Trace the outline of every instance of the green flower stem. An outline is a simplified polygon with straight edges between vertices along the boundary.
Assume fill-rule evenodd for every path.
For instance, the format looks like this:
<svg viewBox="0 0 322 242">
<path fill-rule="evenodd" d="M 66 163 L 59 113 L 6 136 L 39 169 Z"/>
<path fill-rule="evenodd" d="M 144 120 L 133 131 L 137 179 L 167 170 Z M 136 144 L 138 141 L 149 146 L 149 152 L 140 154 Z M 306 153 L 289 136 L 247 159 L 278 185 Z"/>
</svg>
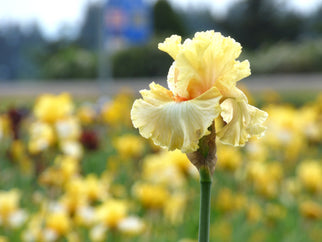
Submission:
<svg viewBox="0 0 322 242">
<path fill-rule="evenodd" d="M 199 226 L 199 242 L 209 242 L 209 238 L 210 216 L 210 210 L 211 192 L 212 176 L 209 167 L 205 166 L 201 166 L 199 170 L 200 176 L 200 185 L 201 189 L 200 202 Z"/>
</svg>

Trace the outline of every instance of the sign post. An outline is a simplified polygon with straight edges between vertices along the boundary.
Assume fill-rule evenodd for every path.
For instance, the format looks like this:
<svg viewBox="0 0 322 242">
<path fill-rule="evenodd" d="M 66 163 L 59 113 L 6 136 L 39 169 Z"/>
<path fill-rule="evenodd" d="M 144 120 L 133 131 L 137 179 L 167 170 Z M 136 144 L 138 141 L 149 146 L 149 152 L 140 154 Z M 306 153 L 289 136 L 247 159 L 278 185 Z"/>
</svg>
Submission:
<svg viewBox="0 0 322 242">
<path fill-rule="evenodd" d="M 148 42 L 152 34 L 152 26 L 151 9 L 149 5 L 142 0 L 110 0 L 103 3 L 100 19 L 101 19 L 100 27 L 99 60 L 99 77 L 100 81 L 108 79 L 110 83 L 112 79 L 111 69 L 112 70 L 110 57 L 117 51 L 130 46 L 144 44 Z"/>
</svg>

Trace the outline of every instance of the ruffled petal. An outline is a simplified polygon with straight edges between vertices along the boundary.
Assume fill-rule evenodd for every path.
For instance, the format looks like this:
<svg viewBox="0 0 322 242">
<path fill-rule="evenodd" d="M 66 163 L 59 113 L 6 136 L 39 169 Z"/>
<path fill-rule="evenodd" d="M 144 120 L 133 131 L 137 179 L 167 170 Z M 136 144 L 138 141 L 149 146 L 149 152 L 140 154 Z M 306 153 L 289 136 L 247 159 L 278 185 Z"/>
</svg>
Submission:
<svg viewBox="0 0 322 242">
<path fill-rule="evenodd" d="M 195 98 L 213 86 L 215 86 L 221 91 L 224 96 L 229 96 L 229 93 L 227 93 L 228 87 L 236 86 L 235 85 L 237 81 L 250 75 L 249 61 L 240 62 L 236 60 L 239 56 L 241 52 L 241 45 L 233 39 L 229 37 L 225 37 L 220 34 L 213 31 L 197 32 L 192 40 L 185 41 L 180 51 L 176 55 L 175 63 L 176 75 L 176 90 L 172 90 L 175 94 L 189 99 Z M 220 90 L 223 86 L 224 90 Z"/>
<path fill-rule="evenodd" d="M 266 120 L 268 116 L 268 113 L 255 107 L 251 105 L 247 104 L 248 111 L 250 116 L 250 121 L 248 126 L 247 127 L 247 131 L 250 136 L 255 136 L 259 138 L 263 136 L 264 136 L 267 127 L 263 125 L 263 124 Z"/>
<path fill-rule="evenodd" d="M 243 146 L 247 142 L 249 138 L 253 136 L 260 137 L 265 133 L 266 127 L 262 125 L 267 118 L 268 114 L 264 111 L 260 110 L 255 107 L 248 104 L 245 99 L 238 100 L 231 98 L 229 98 L 221 103 L 221 108 L 222 110 L 221 115 L 226 124 L 222 129 L 218 131 L 217 136 L 222 143 L 237 146 Z"/>
<path fill-rule="evenodd" d="M 221 97 L 220 92 L 214 87 L 209 90 L 197 98 L 188 101 L 180 102 L 175 102 L 168 94 L 170 91 L 159 85 L 152 83 L 150 86 L 150 90 L 141 91 L 143 99 L 139 99 L 134 102 L 131 112 L 131 117 L 134 127 L 138 128 L 141 135 L 146 138 L 152 138 L 155 144 L 170 150 L 180 149 L 183 152 L 192 152 L 198 149 L 199 139 L 209 133 L 208 128 L 216 117 L 219 115 L 220 111 L 219 101 Z"/>
<path fill-rule="evenodd" d="M 172 35 L 171 37 L 164 39 L 166 40 L 162 43 L 159 43 L 158 48 L 163 51 L 168 53 L 173 59 L 176 59 L 177 54 L 178 54 L 181 49 L 182 45 L 181 44 L 181 36 L 176 35 Z"/>
<path fill-rule="evenodd" d="M 223 96 L 228 97 L 235 97 L 236 95 L 235 91 L 236 87 L 236 82 L 242 79 L 247 77 L 251 74 L 250 65 L 248 60 L 246 60 L 242 62 L 237 61 L 236 60 L 234 64 L 230 65 L 230 68 L 223 72 L 223 74 L 217 78 L 215 85 L 221 92 Z"/>
<path fill-rule="evenodd" d="M 171 90 L 174 94 L 177 89 L 176 85 L 177 79 L 178 71 L 175 67 L 175 62 L 173 62 L 169 69 L 167 77 L 167 83 L 170 90 Z"/>
<path fill-rule="evenodd" d="M 150 89 L 151 90 L 147 90 L 145 89 L 140 91 L 140 93 L 142 97 L 146 102 L 150 103 L 155 106 L 158 106 L 168 102 L 173 101 L 173 93 L 167 89 L 156 83 L 153 82 L 149 85 Z"/>
</svg>

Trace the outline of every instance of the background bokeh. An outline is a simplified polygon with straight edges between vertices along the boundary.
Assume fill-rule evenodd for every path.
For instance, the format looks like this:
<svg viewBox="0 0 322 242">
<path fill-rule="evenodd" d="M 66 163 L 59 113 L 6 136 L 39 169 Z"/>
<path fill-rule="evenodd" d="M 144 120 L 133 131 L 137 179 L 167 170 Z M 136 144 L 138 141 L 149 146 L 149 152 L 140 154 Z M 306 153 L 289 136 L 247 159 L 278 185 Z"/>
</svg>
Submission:
<svg viewBox="0 0 322 242">
<path fill-rule="evenodd" d="M 264 0 L 222 1 L 227 2 L 223 11 L 220 7 L 217 11 L 212 10 L 216 4 L 211 2 L 202 1 L 202 3 L 188 5 L 189 1 L 179 1 L 174 5 L 165 1 L 144 1 L 140 0 L 130 4 L 125 1 L 109 1 L 111 6 L 116 6 L 124 9 L 137 8 L 142 9 L 144 5 L 150 13 L 147 21 L 151 31 L 140 44 L 135 45 L 128 43 L 108 54 L 112 77 L 131 77 L 162 76 L 166 72 L 171 61 L 169 57 L 157 50 L 157 43 L 163 41 L 164 37 L 174 34 L 190 37 L 197 31 L 215 29 L 238 40 L 244 48 L 243 57 L 251 60 L 253 73 L 295 73 L 321 72 L 322 5 L 317 1 L 307 1 L 308 8 L 303 8 L 299 1 Z M 20 17 L 13 18 L 18 14 L 5 18 L 0 16 L 0 53 L 0 81 L 28 79 L 32 80 L 65 79 L 96 79 L 99 74 L 99 54 L 108 55 L 101 43 L 105 37 L 101 34 L 111 22 L 121 28 L 125 25 L 129 25 L 134 21 L 144 23 L 139 19 L 124 20 L 128 11 L 124 11 L 117 14 L 107 12 L 106 1 L 89 1 L 85 4 L 82 0 L 83 9 L 76 8 L 77 4 L 74 0 L 74 6 L 69 6 L 71 18 L 78 13 L 78 21 L 70 23 L 67 10 L 58 13 L 60 5 L 63 9 L 65 3 L 52 7 L 56 14 L 66 17 L 56 24 L 56 29 L 53 33 L 53 23 L 46 23 L 46 16 L 39 15 L 36 20 L 32 17 L 18 21 Z M 28 6 L 31 10 L 42 8 L 39 3 L 33 0 L 35 5 Z M 109 13 L 111 17 L 107 18 L 105 13 Z"/>
<path fill-rule="evenodd" d="M 148 83 L 154 81 L 166 86 L 166 76 L 172 61 L 170 57 L 157 49 L 157 44 L 173 33 L 190 39 L 196 31 L 213 29 L 234 38 L 243 45 L 243 52 L 239 60 L 249 59 L 253 75 L 237 84 L 246 93 L 250 103 L 268 112 L 267 131 L 263 139 L 253 139 L 244 147 L 237 148 L 218 144 L 218 159 L 212 190 L 210 241 L 279 241 L 283 242 L 322 241 L 322 5 L 317 1 L 302 1 L 260 0 L 228 1 L 215 7 L 213 1 L 88 1 L 80 7 L 69 6 L 77 0 L 61 6 L 61 14 L 52 2 L 52 13 L 43 14 L 34 21 L 0 17 L 0 117 L 0 242 L 31 241 L 133 241 L 188 242 L 197 241 L 198 228 L 199 190 L 198 172 L 180 151 L 168 152 L 157 147 L 149 140 L 142 138 L 132 126 L 130 112 L 133 101 L 139 96 L 138 90 L 148 87 Z M 130 41 L 123 35 L 122 28 L 127 26 L 124 15 L 132 8 L 139 12 L 145 9 L 146 19 L 137 14 L 134 23 L 146 27 L 142 36 L 135 35 L 134 27 L 124 30 Z M 49 19 L 60 14 L 65 16 L 66 22 L 52 30 Z M 33 9 L 42 8 L 45 1 L 34 1 Z M 117 4 L 121 4 L 125 12 L 114 11 Z M 12 4 L 23 6 L 22 2 L 12 0 Z"/>
</svg>

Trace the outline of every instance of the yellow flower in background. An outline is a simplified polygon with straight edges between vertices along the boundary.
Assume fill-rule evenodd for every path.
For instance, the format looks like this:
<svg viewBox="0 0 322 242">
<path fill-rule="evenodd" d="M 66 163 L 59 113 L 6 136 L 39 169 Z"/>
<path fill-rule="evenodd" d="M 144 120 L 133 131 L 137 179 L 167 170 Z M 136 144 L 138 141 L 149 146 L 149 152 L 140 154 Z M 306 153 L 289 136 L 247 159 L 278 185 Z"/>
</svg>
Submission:
<svg viewBox="0 0 322 242">
<path fill-rule="evenodd" d="M 4 236 L 0 236 L 0 242 L 8 242 L 8 239 Z"/>
<path fill-rule="evenodd" d="M 105 104 L 102 109 L 101 115 L 104 122 L 110 125 L 116 125 L 120 123 L 122 119 L 122 106 L 120 103 L 114 102 L 109 102 Z"/>
<path fill-rule="evenodd" d="M 262 210 L 259 204 L 253 201 L 248 204 L 247 212 L 246 213 L 247 219 L 250 223 L 251 222 L 255 223 L 259 221 L 263 218 L 262 214 Z"/>
<path fill-rule="evenodd" d="M 97 218 L 99 222 L 103 223 L 107 228 L 116 228 L 121 221 L 126 217 L 128 209 L 128 206 L 125 201 L 121 200 L 111 199 L 109 199 L 97 208 L 96 213 Z"/>
<path fill-rule="evenodd" d="M 218 222 L 217 221 L 211 225 L 210 232 L 210 236 L 216 240 L 214 241 L 232 241 L 233 231 L 232 224 L 225 220 Z M 181 241 L 181 240 L 178 242 L 197 242 L 197 240 L 185 240 Z"/>
<path fill-rule="evenodd" d="M 170 163 L 175 165 L 183 174 L 187 175 L 189 174 L 195 176 L 195 175 L 197 171 L 195 167 L 193 166 L 189 160 L 186 155 L 179 150 L 173 150 L 175 151 L 165 152 L 165 153 L 168 158 L 167 158 L 170 162 Z"/>
<path fill-rule="evenodd" d="M 53 129 L 52 126 L 44 122 L 37 121 L 37 122 L 32 123 L 29 129 L 30 137 L 28 148 L 31 154 L 36 154 L 46 149 L 54 143 L 55 139 L 55 134 Z"/>
<path fill-rule="evenodd" d="M 65 185 L 65 193 L 61 198 L 60 200 L 63 206 L 65 206 L 70 213 L 74 213 L 78 208 L 82 207 L 88 203 L 88 200 L 86 196 L 86 187 L 84 186 L 84 182 L 82 178 L 80 177 L 71 177 L 73 178 L 69 179 Z"/>
<path fill-rule="evenodd" d="M 247 176 L 252 182 L 256 192 L 265 197 L 269 198 L 273 198 L 277 196 L 279 191 L 280 183 L 283 177 L 283 170 L 280 163 L 276 162 L 266 163 L 256 162 L 252 162 L 248 164 L 246 171 Z"/>
<path fill-rule="evenodd" d="M 220 160 L 220 162 L 218 164 L 218 168 L 227 171 L 235 172 L 239 167 L 240 168 L 242 164 L 242 156 L 239 150 L 235 149 L 230 146 L 225 145 L 221 145 L 219 149 L 218 150 L 218 160 Z"/>
<path fill-rule="evenodd" d="M 171 196 L 165 206 L 164 210 L 164 214 L 167 220 L 169 220 L 172 224 L 176 225 L 182 223 L 183 221 L 184 214 L 187 201 L 187 197 L 185 194 L 181 193 L 176 193 Z"/>
<path fill-rule="evenodd" d="M 46 229 L 49 233 L 51 232 L 57 236 L 63 236 L 67 234 L 70 230 L 72 225 L 68 214 L 63 210 L 61 211 L 57 211 L 47 214 L 46 219 Z"/>
<path fill-rule="evenodd" d="M 59 95 L 45 94 L 41 95 L 37 100 L 34 109 L 34 115 L 39 119 L 42 121 L 51 123 L 64 118 L 73 112 L 73 104 L 70 95 L 66 93 L 63 93 Z"/>
<path fill-rule="evenodd" d="M 124 92 L 126 93 L 121 93 L 115 97 L 113 101 L 107 102 L 103 105 L 101 112 L 101 116 L 103 121 L 109 125 L 113 126 L 117 126 L 124 125 L 129 126 L 131 122 L 130 123 L 130 119 L 129 115 L 131 107 L 132 101 L 132 96 L 128 93 Z"/>
<path fill-rule="evenodd" d="M 59 168 L 61 172 L 62 176 L 62 180 L 66 182 L 78 173 L 79 169 L 79 161 L 76 159 L 70 156 L 58 156 L 55 160 L 55 166 L 56 164 Z"/>
<path fill-rule="evenodd" d="M 255 136 L 261 137 L 266 128 L 261 124 L 268 118 L 266 113 L 248 104 L 247 98 L 241 90 L 236 87 L 236 82 L 250 75 L 249 61 L 236 61 L 241 52 L 241 45 L 229 37 L 225 37 L 213 31 L 195 33 L 194 39 L 188 39 L 181 45 L 181 36 L 173 35 L 158 46 L 160 49 L 168 53 L 174 60 L 167 77 L 169 90 L 155 83 L 150 84 L 150 90 L 141 90 L 142 99 L 135 100 L 131 112 L 131 116 L 134 127 L 138 128 L 142 136 L 146 138 L 152 138 L 155 144 L 170 150 L 178 149 L 186 153 L 198 150 L 198 141 L 204 136 L 210 133 L 208 129 L 214 120 L 220 115 L 226 124 L 217 132 L 217 136 L 224 143 L 236 146 L 244 145 L 248 138 Z"/>
<path fill-rule="evenodd" d="M 297 168 L 297 174 L 300 181 L 307 190 L 316 193 L 320 191 L 322 191 L 322 166 L 320 161 L 313 160 L 309 160 L 301 163 Z"/>
<path fill-rule="evenodd" d="M 235 208 L 235 195 L 230 189 L 225 187 L 220 190 L 217 196 L 216 203 L 216 207 L 220 210 L 224 212 L 230 212 L 234 210 Z"/>
<path fill-rule="evenodd" d="M 185 175 L 182 171 L 180 167 L 174 161 L 173 152 L 164 151 L 164 152 L 157 154 L 153 154 L 146 157 L 143 161 L 143 165 L 142 176 L 144 180 L 149 182 L 167 187 L 173 188 L 173 189 L 181 187 L 185 184 L 186 180 L 185 179 Z"/>
<path fill-rule="evenodd" d="M 69 156 L 57 156 L 54 161 L 54 165 L 49 167 L 43 172 L 41 174 L 39 178 L 39 183 L 45 185 L 62 187 L 75 177 L 77 177 L 79 170 L 79 161 L 73 157 Z"/>
<path fill-rule="evenodd" d="M 7 219 L 10 215 L 12 213 L 17 210 L 21 194 L 18 190 L 14 189 L 15 190 L 7 191 L 0 191 L 0 215 L 1 221 L 3 221 Z"/>
<path fill-rule="evenodd" d="M 276 221 L 282 219 L 286 216 L 286 209 L 280 205 L 276 204 L 268 203 L 265 207 L 265 211 L 266 215 L 269 220 Z"/>
<path fill-rule="evenodd" d="M 113 143 L 116 149 L 122 158 L 136 158 L 142 156 L 143 152 L 144 152 L 145 144 L 144 140 L 139 136 L 131 134 L 126 134 L 116 138 Z"/>
<path fill-rule="evenodd" d="M 85 188 L 85 194 L 88 200 L 91 201 L 103 200 L 107 198 L 108 194 L 107 192 L 108 186 L 107 184 L 104 184 L 103 180 L 99 179 L 95 174 L 88 174 L 84 180 L 84 184 L 83 185 Z"/>
<path fill-rule="evenodd" d="M 26 212 L 19 207 L 19 202 L 21 195 L 20 191 L 16 189 L 13 189 L 9 191 L 0 191 L 0 227 L 4 225 L 7 226 L 14 228 L 21 226 L 24 221 L 26 220 L 27 216 Z"/>
<path fill-rule="evenodd" d="M 84 105 L 80 107 L 77 112 L 77 116 L 81 123 L 85 125 L 87 125 L 92 124 L 95 120 L 96 116 L 96 112 L 94 108 L 88 105 Z"/>
<path fill-rule="evenodd" d="M 170 194 L 167 189 L 163 186 L 159 185 L 144 183 L 136 183 L 132 188 L 134 196 L 141 202 L 144 207 L 151 209 L 160 209 L 164 207 L 168 201 L 170 196 Z"/>
<path fill-rule="evenodd" d="M 303 216 L 309 219 L 321 219 L 322 217 L 322 207 L 320 203 L 318 203 L 308 200 L 309 201 L 305 201 L 300 204 L 299 209 L 302 215 Z"/>
<path fill-rule="evenodd" d="M 55 128 L 57 135 L 60 140 L 72 140 L 70 139 L 76 140 L 80 137 L 81 131 L 80 123 L 79 122 L 77 118 L 73 117 L 67 117 L 69 118 L 62 119 L 56 122 L 55 124 Z"/>
<path fill-rule="evenodd" d="M 22 173 L 27 174 L 31 174 L 33 167 L 33 163 L 31 159 L 28 156 L 26 152 L 26 148 L 24 143 L 20 140 L 14 140 L 11 145 L 10 149 L 9 150 L 11 158 L 12 156 L 13 161 L 17 162 Z"/>
<path fill-rule="evenodd" d="M 0 140 L 2 139 L 9 133 L 10 129 L 10 123 L 7 116 L 5 115 L 0 115 Z"/>
</svg>

